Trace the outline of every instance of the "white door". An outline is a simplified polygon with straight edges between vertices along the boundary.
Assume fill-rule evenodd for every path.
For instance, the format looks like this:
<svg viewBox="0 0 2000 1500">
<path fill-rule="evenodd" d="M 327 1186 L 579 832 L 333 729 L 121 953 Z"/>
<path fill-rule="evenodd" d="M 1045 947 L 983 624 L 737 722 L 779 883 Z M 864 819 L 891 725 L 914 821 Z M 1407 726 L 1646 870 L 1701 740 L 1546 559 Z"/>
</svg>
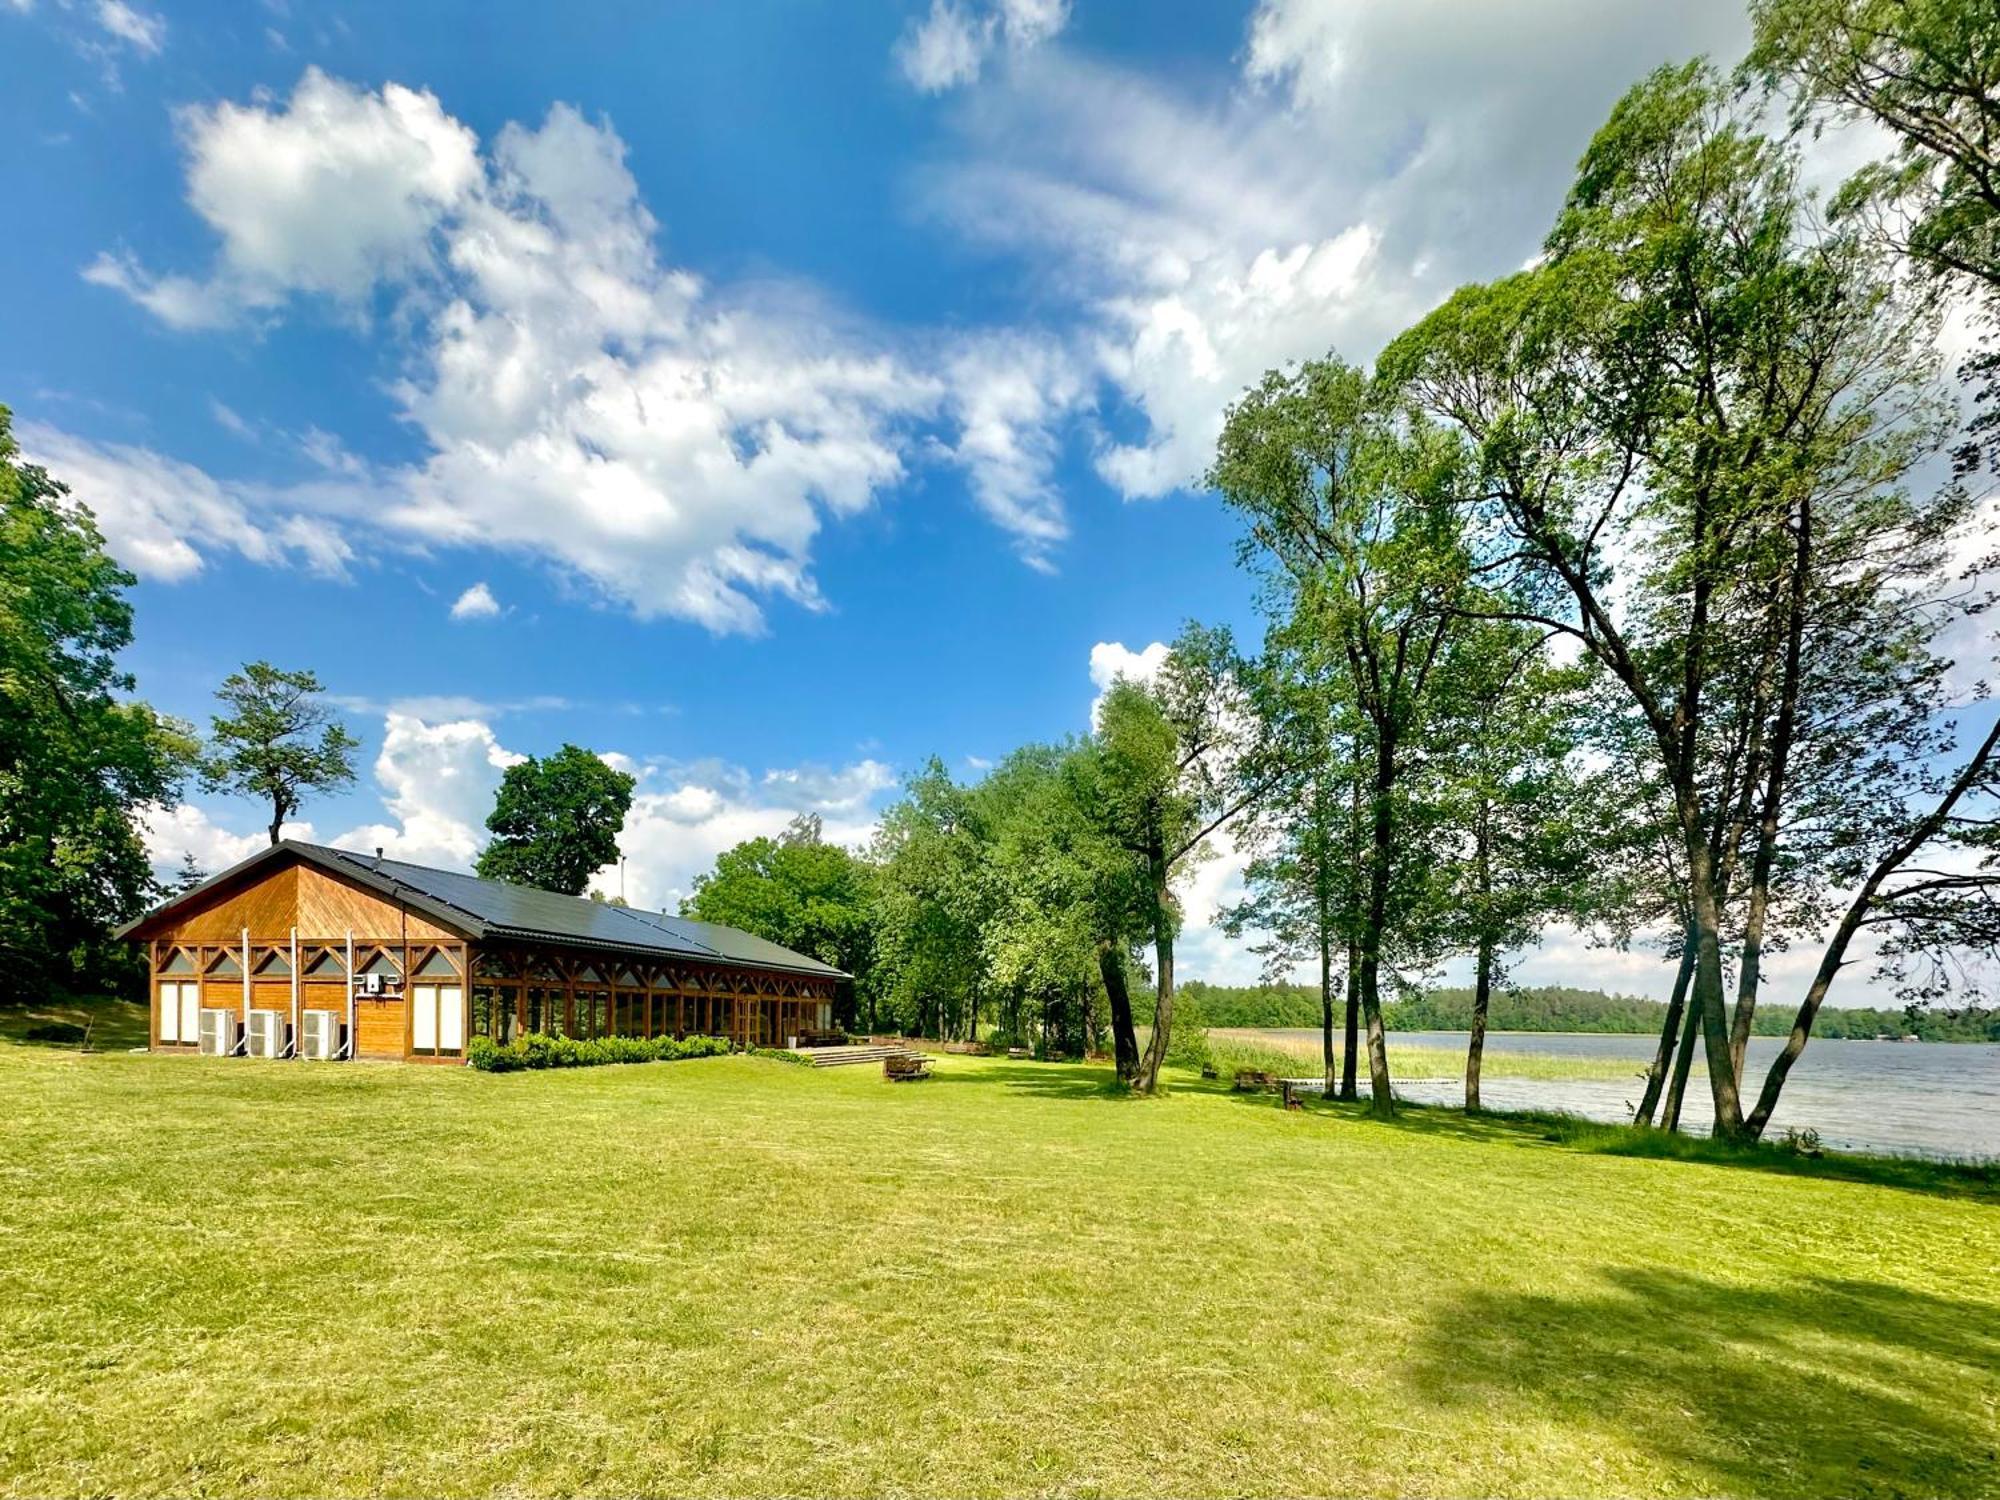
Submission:
<svg viewBox="0 0 2000 1500">
<path fill-rule="evenodd" d="M 162 1044 L 195 1044 L 199 1038 L 199 983 L 167 981 L 160 984 L 160 1040 Z"/>
<path fill-rule="evenodd" d="M 412 1051 L 428 1055 L 454 1054 L 463 1050 L 464 1040 L 463 991 L 461 986 L 423 985 L 412 986 Z"/>
<path fill-rule="evenodd" d="M 464 1043 L 463 991 L 460 986 L 439 986 L 436 991 L 437 999 L 437 1048 L 442 1053 L 455 1053 L 462 1050 Z"/>
</svg>

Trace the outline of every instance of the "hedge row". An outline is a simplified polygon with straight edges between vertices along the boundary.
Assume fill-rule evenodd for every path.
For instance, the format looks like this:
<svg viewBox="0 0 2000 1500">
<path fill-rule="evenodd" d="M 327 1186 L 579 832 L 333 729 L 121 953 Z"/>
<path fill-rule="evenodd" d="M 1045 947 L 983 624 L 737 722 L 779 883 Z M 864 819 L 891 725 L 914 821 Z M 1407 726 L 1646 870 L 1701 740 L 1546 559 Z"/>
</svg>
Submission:
<svg viewBox="0 0 2000 1500">
<path fill-rule="evenodd" d="M 467 1049 L 467 1063 L 477 1070 L 495 1072 L 678 1060 L 725 1055 L 733 1049 L 727 1039 L 699 1034 L 680 1039 L 669 1036 L 654 1038 L 608 1037 L 591 1040 L 531 1033 L 503 1045 L 483 1036 L 473 1037 Z"/>
</svg>

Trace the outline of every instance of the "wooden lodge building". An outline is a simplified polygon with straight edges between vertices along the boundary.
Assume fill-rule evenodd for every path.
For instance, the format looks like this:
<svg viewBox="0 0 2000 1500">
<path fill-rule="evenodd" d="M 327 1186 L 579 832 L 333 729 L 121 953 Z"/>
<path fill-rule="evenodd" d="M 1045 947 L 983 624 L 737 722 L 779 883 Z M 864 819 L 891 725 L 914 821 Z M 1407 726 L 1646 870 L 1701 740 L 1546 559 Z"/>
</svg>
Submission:
<svg viewBox="0 0 2000 1500">
<path fill-rule="evenodd" d="M 829 1031 L 839 970 L 736 929 L 286 839 L 167 902 L 121 930 L 119 936 L 146 944 L 150 961 L 153 1049 L 285 1057 L 448 1060 L 462 1057 L 469 1037 L 483 1035 L 504 1042 L 531 1031 L 581 1037 L 711 1034 L 744 1046 L 784 1046 L 799 1034 Z"/>
</svg>

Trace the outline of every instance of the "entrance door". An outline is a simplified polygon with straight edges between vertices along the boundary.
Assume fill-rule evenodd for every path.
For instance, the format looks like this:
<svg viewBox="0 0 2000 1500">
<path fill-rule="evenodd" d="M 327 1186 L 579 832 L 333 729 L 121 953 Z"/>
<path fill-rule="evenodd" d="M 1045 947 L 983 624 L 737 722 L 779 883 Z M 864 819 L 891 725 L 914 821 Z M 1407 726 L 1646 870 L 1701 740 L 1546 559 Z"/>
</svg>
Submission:
<svg viewBox="0 0 2000 1500">
<path fill-rule="evenodd" d="M 411 1050 L 416 1056 L 452 1056 L 461 1053 L 464 1042 L 463 990 L 459 985 L 416 984 L 411 989 Z"/>
</svg>

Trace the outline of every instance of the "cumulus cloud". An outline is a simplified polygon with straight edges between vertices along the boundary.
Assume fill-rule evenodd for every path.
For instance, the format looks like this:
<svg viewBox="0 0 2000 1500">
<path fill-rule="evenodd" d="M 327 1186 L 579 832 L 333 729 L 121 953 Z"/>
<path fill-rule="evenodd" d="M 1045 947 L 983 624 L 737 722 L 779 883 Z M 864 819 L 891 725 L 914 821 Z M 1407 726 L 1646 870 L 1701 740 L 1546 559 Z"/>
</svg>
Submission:
<svg viewBox="0 0 2000 1500">
<path fill-rule="evenodd" d="M 268 835 L 263 829 L 239 834 L 217 823 L 209 812 L 191 804 L 143 808 L 139 820 L 140 836 L 157 874 L 166 879 L 176 876 L 184 858 L 191 855 L 205 873 L 213 875 L 251 856 L 268 845 Z M 281 835 L 311 841 L 314 836 L 312 822 L 304 821 L 283 824 Z"/>
<path fill-rule="evenodd" d="M 1091 682 L 1097 691 L 1090 705 L 1089 722 L 1093 729 L 1097 728 L 1104 698 L 1117 681 L 1128 680 L 1147 685 L 1152 682 L 1166 662 L 1170 649 L 1166 643 L 1156 641 L 1135 652 L 1121 642 L 1097 642 L 1089 652 L 1089 673 Z"/>
<path fill-rule="evenodd" d="M 501 607 L 486 582 L 480 581 L 466 588 L 456 599 L 449 611 L 450 618 L 455 621 L 475 620 L 497 618 L 502 612 Z"/>
<path fill-rule="evenodd" d="M 746 839 L 779 833 L 799 813 L 817 814 L 828 840 L 856 847 L 871 838 L 881 797 L 897 783 L 889 767 L 869 758 L 844 766 L 807 765 L 756 771 L 719 761 L 680 763 L 609 750 L 602 758 L 639 779 L 639 787 L 620 839 L 625 895 L 635 905 L 672 911 L 719 853 Z M 390 708 L 383 716 L 382 744 L 372 766 L 373 788 L 386 816 L 349 827 L 324 841 L 364 853 L 380 847 L 392 857 L 450 869 L 469 870 L 488 837 L 484 825 L 505 769 L 525 757 L 505 745 L 488 720 L 474 715 L 427 718 L 403 708 Z M 150 810 L 143 825 L 146 845 L 158 874 L 170 876 L 188 851 L 211 873 L 252 854 L 267 843 L 262 831 L 237 833 L 205 808 L 185 804 Z M 619 893 L 620 871 L 615 863 L 598 873 L 593 886 L 607 895 Z M 313 840 L 313 823 L 286 824 L 286 835 Z"/>
<path fill-rule="evenodd" d="M 897 41 L 893 55 L 906 80 L 921 92 L 936 93 L 974 82 L 995 51 L 1027 52 L 1059 33 L 1068 22 L 1070 0 L 996 0 L 988 5 L 972 0 L 934 0 L 924 17 L 912 20 Z"/>
<path fill-rule="evenodd" d="M 356 89 L 309 67 L 285 104 L 262 96 L 243 106 L 229 101 L 182 110 L 177 119 L 187 155 L 187 202 L 219 237 L 218 262 L 206 279 L 151 275 L 130 254 L 103 254 L 84 271 L 87 279 L 121 290 L 173 327 L 214 327 L 246 312 L 273 308 L 294 293 L 320 294 L 356 303 L 383 282 L 419 273 L 428 263 L 431 235 L 480 185 L 481 166 L 474 132 L 445 114 L 436 96 L 391 83 L 378 92 Z"/>
<path fill-rule="evenodd" d="M 1115 435 L 1098 438 L 1098 473 L 1128 499 L 1156 496 L 1193 485 L 1209 463 L 1225 406 L 1268 368 L 1333 351 L 1364 361 L 1390 336 L 1464 281 L 1511 271 L 1533 252 L 1560 202 L 1576 158 L 1619 94 L 1654 64 L 1702 50 L 1733 55 L 1746 33 L 1741 6 L 1722 0 L 1681 7 L 1606 8 L 1589 0 L 1560 0 L 1527 13 L 1434 0 L 1264 0 L 1250 18 L 1238 88 L 1219 98 L 1051 46 L 977 88 L 954 118 L 958 154 L 922 181 L 924 202 L 968 239 L 1018 255 L 1049 294 L 1065 298 L 1085 329 L 1076 342 L 1114 394 Z"/>
<path fill-rule="evenodd" d="M 431 451 L 419 462 L 373 474 L 328 442 L 304 444 L 329 480 L 276 498 L 293 508 L 369 519 L 371 532 L 413 547 L 501 547 L 534 556 L 641 617 L 677 615 L 719 632 L 760 630 L 769 598 L 820 608 L 810 553 L 824 523 L 865 510 L 925 452 L 966 469 L 977 502 L 1038 566 L 1066 533 L 1047 424 L 1083 400 L 1083 380 L 1056 349 L 1025 337 L 966 335 L 905 347 L 871 332 L 807 287 L 774 281 L 720 288 L 659 260 L 656 232 L 613 127 L 558 104 L 537 127 L 508 124 L 486 148 L 430 94 L 391 85 L 372 92 L 309 70 L 287 100 L 261 97 L 185 111 L 189 202 L 219 237 L 215 264 L 203 275 L 153 271 L 126 251 L 106 252 L 83 273 L 178 327 L 209 327 L 316 298 L 351 310 L 393 293 L 408 372 L 393 397 Z M 1050 23 L 1030 6 L 1000 24 L 1025 36 Z M 247 491 L 203 479 L 197 487 L 246 499 Z"/>
</svg>

